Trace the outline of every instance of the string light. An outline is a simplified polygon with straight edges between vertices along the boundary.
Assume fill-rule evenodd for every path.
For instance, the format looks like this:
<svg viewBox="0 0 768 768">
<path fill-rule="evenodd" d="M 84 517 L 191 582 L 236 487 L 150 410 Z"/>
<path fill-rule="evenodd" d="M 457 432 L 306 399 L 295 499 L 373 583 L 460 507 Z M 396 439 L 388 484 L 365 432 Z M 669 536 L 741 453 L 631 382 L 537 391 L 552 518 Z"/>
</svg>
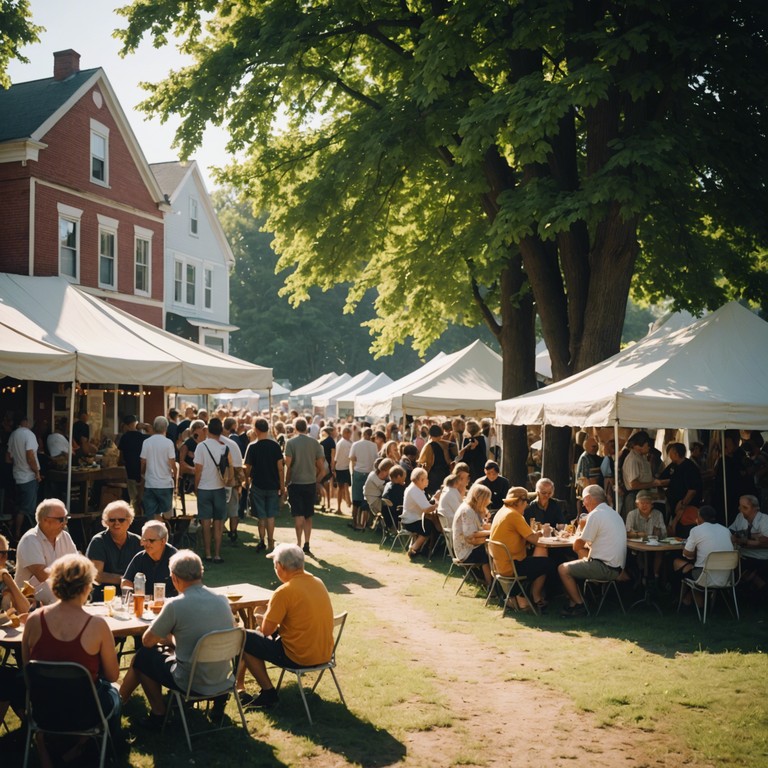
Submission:
<svg viewBox="0 0 768 768">
<path fill-rule="evenodd" d="M 20 385 L 11 385 L 2 387 L 1 393 L 4 394 L 9 393 L 14 394 L 20 389 Z"/>
</svg>

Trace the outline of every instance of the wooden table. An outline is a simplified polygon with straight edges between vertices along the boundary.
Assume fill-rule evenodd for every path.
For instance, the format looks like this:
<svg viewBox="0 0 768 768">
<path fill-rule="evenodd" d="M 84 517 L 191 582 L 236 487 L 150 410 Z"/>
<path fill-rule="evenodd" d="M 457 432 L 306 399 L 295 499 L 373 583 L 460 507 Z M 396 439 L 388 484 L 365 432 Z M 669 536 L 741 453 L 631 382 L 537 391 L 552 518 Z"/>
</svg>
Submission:
<svg viewBox="0 0 768 768">
<path fill-rule="evenodd" d="M 124 466 L 103 468 L 99 467 L 90 468 L 72 469 L 72 484 L 80 485 L 81 513 L 87 513 L 91 489 L 94 483 L 98 481 L 107 482 L 127 483 L 127 474 Z M 68 475 L 67 470 L 51 469 L 47 473 L 47 479 L 57 485 L 62 485 L 66 487 Z M 68 509 L 71 509 L 71 500 L 64 499 Z"/>
<path fill-rule="evenodd" d="M 243 595 L 238 601 L 230 601 L 232 608 L 241 618 L 246 629 L 256 629 L 255 615 L 258 609 L 265 609 L 274 591 L 247 583 L 241 583 L 226 586 L 210 588 L 213 592 L 223 595 Z"/>
<path fill-rule="evenodd" d="M 565 538 L 555 537 L 545 537 L 541 536 L 535 546 L 541 546 L 548 549 L 572 548 L 573 544 L 576 539 L 576 536 L 570 536 Z"/>
<path fill-rule="evenodd" d="M 638 600 L 629 607 L 633 608 L 639 605 L 644 605 L 654 607 L 661 616 L 663 613 L 661 608 L 654 598 L 654 591 L 650 588 L 649 581 L 647 577 L 648 569 L 648 553 L 682 551 L 685 541 L 681 541 L 674 543 L 661 543 L 654 545 L 649 544 L 642 540 L 633 540 L 629 539 L 627 542 L 627 549 L 639 552 L 643 560 L 644 588 L 645 586 L 643 597 Z"/>
</svg>

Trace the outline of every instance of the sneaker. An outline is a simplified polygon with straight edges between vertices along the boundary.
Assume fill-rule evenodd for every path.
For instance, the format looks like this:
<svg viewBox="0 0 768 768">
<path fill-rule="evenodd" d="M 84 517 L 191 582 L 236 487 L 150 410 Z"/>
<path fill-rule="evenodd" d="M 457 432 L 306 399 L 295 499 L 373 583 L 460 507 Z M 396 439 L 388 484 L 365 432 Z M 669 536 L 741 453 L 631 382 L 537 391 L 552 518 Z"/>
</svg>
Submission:
<svg viewBox="0 0 768 768">
<path fill-rule="evenodd" d="M 560 616 L 566 618 L 574 618 L 586 616 L 588 615 L 584 603 L 571 606 L 567 606 L 560 612 Z"/>
<path fill-rule="evenodd" d="M 267 548 L 263 540 L 260 540 L 256 547 L 256 552 L 260 552 Z"/>
<path fill-rule="evenodd" d="M 228 699 L 228 695 L 217 696 L 213 701 L 213 704 L 211 708 L 211 718 L 215 720 L 220 720 L 224 717 L 225 707 Z"/>
<path fill-rule="evenodd" d="M 308 542 L 304 542 L 306 543 L 303 546 L 303 551 L 305 554 L 312 555 L 312 553 L 310 549 L 310 546 Z"/>
<path fill-rule="evenodd" d="M 245 709 L 264 708 L 264 709 L 269 708 L 278 703 L 278 697 L 277 690 L 273 688 L 266 690 L 261 690 L 257 697 L 250 696 L 247 705 L 245 702 L 245 697 L 241 695 L 241 700 Z"/>
</svg>

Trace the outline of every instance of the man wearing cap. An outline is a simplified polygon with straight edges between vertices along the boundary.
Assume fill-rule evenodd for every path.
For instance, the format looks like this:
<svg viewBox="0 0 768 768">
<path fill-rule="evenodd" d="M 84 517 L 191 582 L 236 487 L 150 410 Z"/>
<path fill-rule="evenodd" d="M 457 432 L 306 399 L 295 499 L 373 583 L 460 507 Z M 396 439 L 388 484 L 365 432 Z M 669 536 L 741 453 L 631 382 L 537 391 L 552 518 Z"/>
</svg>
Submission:
<svg viewBox="0 0 768 768">
<path fill-rule="evenodd" d="M 329 595 L 322 581 L 304 571 L 304 553 L 298 545 L 280 544 L 267 556 L 273 558 L 275 572 L 282 585 L 272 594 L 258 631 L 247 630 L 244 657 L 245 666 L 255 678 L 261 690 L 256 697 L 241 693 L 241 700 L 246 707 L 269 708 L 278 702 L 278 695 L 266 671 L 266 662 L 281 667 L 307 667 L 325 663 L 330 660 L 333 648 L 333 611 Z M 243 690 L 244 671 L 240 671 L 237 688 Z"/>
<path fill-rule="evenodd" d="M 487 487 L 491 490 L 491 501 L 489 505 L 489 510 L 497 510 L 501 508 L 504 500 L 510 487 L 510 483 L 505 477 L 500 474 L 500 468 L 497 462 L 491 460 L 487 460 L 484 466 L 484 471 L 485 477 L 477 481 Z"/>
<path fill-rule="evenodd" d="M 146 518 L 159 520 L 171 515 L 173 503 L 173 491 L 176 480 L 176 456 L 174 443 L 166 437 L 168 422 L 164 416 L 157 416 L 153 423 L 153 435 L 143 441 L 140 454 L 141 470 L 144 480 L 143 503 Z"/>
<path fill-rule="evenodd" d="M 575 552 L 580 553 L 589 548 L 587 557 L 560 564 L 557 569 L 570 602 L 560 614 L 564 617 L 577 617 L 586 615 L 586 609 L 575 579 L 617 580 L 624 567 L 626 558 L 626 530 L 624 522 L 616 511 L 607 504 L 604 490 L 598 485 L 586 486 L 582 493 L 583 506 L 589 513 L 583 530 L 578 534 L 573 546 Z"/>
<path fill-rule="evenodd" d="M 141 459 L 142 445 L 148 436 L 138 429 L 138 418 L 132 414 L 128 414 L 123 419 L 124 432 L 119 441 L 120 459 L 126 470 L 127 480 L 127 487 L 130 503 L 134 510 L 139 510 L 141 502 L 141 478 L 142 474 Z"/>
</svg>

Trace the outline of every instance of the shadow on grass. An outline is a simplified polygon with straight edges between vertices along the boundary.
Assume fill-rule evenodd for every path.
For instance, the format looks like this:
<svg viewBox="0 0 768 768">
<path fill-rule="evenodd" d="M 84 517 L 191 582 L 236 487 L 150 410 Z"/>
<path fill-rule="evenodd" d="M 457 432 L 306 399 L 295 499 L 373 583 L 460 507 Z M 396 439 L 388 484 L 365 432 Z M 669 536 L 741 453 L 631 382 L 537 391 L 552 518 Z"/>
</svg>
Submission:
<svg viewBox="0 0 768 768">
<path fill-rule="evenodd" d="M 279 708 L 264 713 L 273 727 L 307 739 L 318 746 L 342 757 L 351 764 L 372 768 L 397 764 L 407 755 L 406 746 L 385 730 L 378 728 L 368 720 L 362 720 L 350 711 L 338 700 L 328 700 L 306 689 L 305 693 L 314 723 L 310 724 L 306 716 L 297 685 L 288 684 L 281 688 Z M 327 684 L 333 689 L 330 679 Z"/>
<path fill-rule="evenodd" d="M 330 594 L 344 594 L 352 592 L 348 585 L 353 584 L 365 589 L 378 589 L 384 586 L 380 581 L 357 571 L 351 571 L 322 559 L 315 558 L 314 562 L 309 558 L 308 563 L 312 567 L 312 573 L 322 579 Z"/>
</svg>

